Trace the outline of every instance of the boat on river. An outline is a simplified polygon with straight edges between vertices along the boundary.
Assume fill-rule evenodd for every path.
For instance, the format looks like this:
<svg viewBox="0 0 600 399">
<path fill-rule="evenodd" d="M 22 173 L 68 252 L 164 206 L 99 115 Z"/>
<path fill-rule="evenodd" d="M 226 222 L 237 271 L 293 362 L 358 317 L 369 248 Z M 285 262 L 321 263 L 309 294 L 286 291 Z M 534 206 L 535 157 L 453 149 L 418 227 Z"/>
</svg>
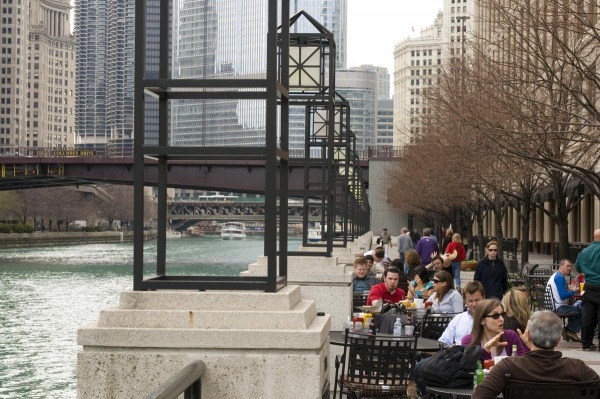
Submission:
<svg viewBox="0 0 600 399">
<path fill-rule="evenodd" d="M 222 225 L 221 232 L 221 239 L 242 239 L 246 238 L 245 228 L 245 224 L 241 222 L 227 222 Z"/>
</svg>

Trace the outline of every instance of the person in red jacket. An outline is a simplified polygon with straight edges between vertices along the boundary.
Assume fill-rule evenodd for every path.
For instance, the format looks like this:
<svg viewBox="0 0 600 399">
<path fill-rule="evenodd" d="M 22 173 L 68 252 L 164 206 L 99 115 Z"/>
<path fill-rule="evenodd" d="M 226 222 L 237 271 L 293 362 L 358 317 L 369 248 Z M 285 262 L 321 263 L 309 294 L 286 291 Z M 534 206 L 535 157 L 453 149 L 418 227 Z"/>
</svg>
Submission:
<svg viewBox="0 0 600 399">
<path fill-rule="evenodd" d="M 460 276 L 461 270 L 461 262 L 466 258 L 466 252 L 464 247 L 462 244 L 462 239 L 459 233 L 455 233 L 452 237 L 452 241 L 447 245 L 446 250 L 446 254 L 452 254 L 455 250 L 457 254 L 456 258 L 452 261 L 452 265 L 453 273 L 455 280 L 455 286 L 460 288 L 461 284 L 461 280 Z"/>
</svg>

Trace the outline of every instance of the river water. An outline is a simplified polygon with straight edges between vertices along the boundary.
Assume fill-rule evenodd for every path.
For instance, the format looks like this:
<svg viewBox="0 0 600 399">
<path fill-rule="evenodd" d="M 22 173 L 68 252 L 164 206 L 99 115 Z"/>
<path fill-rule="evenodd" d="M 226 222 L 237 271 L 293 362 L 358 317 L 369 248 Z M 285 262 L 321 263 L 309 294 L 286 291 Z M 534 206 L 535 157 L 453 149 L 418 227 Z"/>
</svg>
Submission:
<svg viewBox="0 0 600 399">
<path fill-rule="evenodd" d="M 32 248 L 0 249 L 0 398 L 76 398 L 76 355 L 81 348 L 76 344 L 77 328 L 97 321 L 100 309 L 117 305 L 119 292 L 132 289 L 132 266 L 133 252 L 131 243 L 118 243 Z M 169 239 L 167 243 L 167 270 L 169 274 L 220 275 L 237 275 L 262 255 L 264 242 L 262 236 L 248 236 L 245 240 L 223 241 L 217 236 L 207 236 L 199 238 Z M 155 256 L 155 240 L 145 244 L 145 256 L 150 263 Z M 289 250 L 296 250 L 302 241 L 297 238 L 290 238 Z"/>
</svg>

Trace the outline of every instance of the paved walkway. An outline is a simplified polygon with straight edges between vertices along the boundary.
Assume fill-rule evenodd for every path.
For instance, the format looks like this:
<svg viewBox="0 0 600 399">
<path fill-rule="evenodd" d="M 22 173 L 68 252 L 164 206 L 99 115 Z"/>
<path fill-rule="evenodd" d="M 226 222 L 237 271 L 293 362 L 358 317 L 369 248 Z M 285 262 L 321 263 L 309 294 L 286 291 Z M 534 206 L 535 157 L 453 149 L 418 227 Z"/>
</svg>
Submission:
<svg viewBox="0 0 600 399">
<path fill-rule="evenodd" d="M 561 351 L 564 357 L 576 358 L 581 359 L 584 361 L 600 375 L 600 352 L 597 351 L 593 352 L 582 351 L 580 343 L 573 342 L 569 342 L 562 340 L 557 349 Z M 552 256 L 529 253 L 529 264 L 539 264 L 540 266 L 551 266 L 553 263 Z M 472 280 L 474 272 L 461 272 L 461 285 L 464 286 L 467 282 Z M 600 347 L 597 339 L 594 340 L 595 344 Z"/>
</svg>

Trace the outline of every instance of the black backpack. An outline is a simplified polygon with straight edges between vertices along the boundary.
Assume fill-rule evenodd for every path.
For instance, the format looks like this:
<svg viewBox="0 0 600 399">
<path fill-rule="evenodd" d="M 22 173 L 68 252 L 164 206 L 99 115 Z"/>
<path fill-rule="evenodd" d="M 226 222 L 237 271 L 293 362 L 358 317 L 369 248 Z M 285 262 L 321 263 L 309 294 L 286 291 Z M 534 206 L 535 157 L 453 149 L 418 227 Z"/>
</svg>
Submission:
<svg viewBox="0 0 600 399">
<path fill-rule="evenodd" d="M 481 359 L 481 348 L 479 345 L 466 347 L 455 345 L 432 356 L 424 362 L 419 371 L 419 380 L 428 386 L 436 387 L 459 388 L 472 388 L 473 384 L 473 375 L 477 365 L 477 361 Z"/>
</svg>

